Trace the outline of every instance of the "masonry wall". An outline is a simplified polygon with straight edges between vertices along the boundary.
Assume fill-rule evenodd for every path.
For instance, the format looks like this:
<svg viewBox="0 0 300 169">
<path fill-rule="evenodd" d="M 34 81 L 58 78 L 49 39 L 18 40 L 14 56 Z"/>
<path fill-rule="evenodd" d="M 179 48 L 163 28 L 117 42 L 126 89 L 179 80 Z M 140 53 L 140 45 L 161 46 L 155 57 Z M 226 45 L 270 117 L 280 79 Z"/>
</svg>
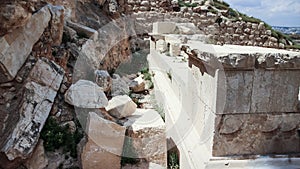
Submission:
<svg viewBox="0 0 300 169">
<path fill-rule="evenodd" d="M 284 39 L 279 40 L 273 36 L 271 30 L 266 29 L 264 23 L 260 23 L 260 24 L 242 21 L 227 21 L 223 19 L 218 25 L 217 21 L 218 17 L 216 14 L 203 10 L 199 7 L 191 8 L 183 7 L 179 8 L 177 3 L 173 3 L 169 0 L 163 1 L 149 0 L 144 1 L 140 1 L 124 0 L 124 6 L 122 9 L 126 14 L 136 19 L 137 25 L 140 25 L 135 29 L 149 33 L 152 27 L 152 23 L 160 21 L 170 21 L 179 23 L 182 22 L 189 22 L 194 23 L 203 34 L 208 35 L 209 43 L 221 45 L 225 44 L 229 44 L 251 46 L 257 46 L 277 48 L 283 48 L 288 45 L 292 43 Z"/>
</svg>

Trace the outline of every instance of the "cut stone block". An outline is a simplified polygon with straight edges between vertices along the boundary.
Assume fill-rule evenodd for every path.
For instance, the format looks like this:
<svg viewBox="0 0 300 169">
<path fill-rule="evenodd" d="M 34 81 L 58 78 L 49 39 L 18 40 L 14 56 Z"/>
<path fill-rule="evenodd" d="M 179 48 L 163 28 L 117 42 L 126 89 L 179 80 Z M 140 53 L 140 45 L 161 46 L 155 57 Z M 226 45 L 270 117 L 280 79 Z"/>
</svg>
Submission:
<svg viewBox="0 0 300 169">
<path fill-rule="evenodd" d="M 176 30 L 176 26 L 175 23 L 169 22 L 155 22 L 157 23 L 153 23 L 153 33 L 156 34 L 168 34 L 172 33 Z"/>
<path fill-rule="evenodd" d="M 258 69 L 254 71 L 254 76 L 252 96 L 251 103 L 251 112 L 298 112 L 298 97 L 300 82 L 300 70 L 296 70 L 268 71 Z"/>
<path fill-rule="evenodd" d="M 121 95 L 123 96 L 119 96 L 113 97 L 108 103 L 108 107 L 107 105 L 106 109 L 109 113 L 110 114 L 115 117 L 121 119 L 119 118 L 127 117 L 133 114 L 136 110 L 137 105 L 134 103 L 130 97 L 126 95 Z"/>
<path fill-rule="evenodd" d="M 172 43 L 171 45 L 170 43 L 170 55 L 173 56 L 179 56 L 181 53 L 181 49 L 180 44 L 176 43 Z"/>
<path fill-rule="evenodd" d="M 80 80 L 74 84 L 69 88 L 65 94 L 65 101 L 68 103 L 77 107 L 84 108 L 104 108 L 108 103 L 106 96 L 101 87 L 100 87 L 96 84 L 90 81 L 84 80 Z"/>
<path fill-rule="evenodd" d="M 167 45 L 165 41 L 160 39 L 160 41 L 159 39 L 156 43 L 156 50 L 160 51 L 162 53 L 166 51 L 167 49 Z"/>
<path fill-rule="evenodd" d="M 126 128 L 119 125 L 113 122 L 104 119 L 99 116 L 94 112 L 90 112 L 89 115 L 87 131 L 88 135 L 88 141 L 84 148 L 84 149 L 81 155 L 83 169 L 91 169 L 108 168 L 117 169 L 121 168 L 121 156 L 122 154 Z"/>
<path fill-rule="evenodd" d="M 253 71 L 227 71 L 229 72 L 225 72 L 226 78 L 226 84 L 225 88 L 226 92 L 226 96 L 225 101 L 226 101 L 224 110 L 222 112 L 226 114 L 227 113 L 246 113 L 250 112 L 251 101 L 252 93 L 252 87 L 254 75 Z"/>
<path fill-rule="evenodd" d="M 128 157 L 139 158 L 144 158 L 148 162 L 152 162 L 160 165 L 166 167 L 167 165 L 167 147 L 165 131 L 165 124 L 158 112 L 154 110 L 148 109 L 149 110 L 141 109 L 137 109 L 137 111 L 131 116 L 126 119 L 128 119 L 124 124 L 124 126 L 128 127 L 128 136 L 131 141 L 134 153 L 130 154 L 123 154 Z"/>
</svg>

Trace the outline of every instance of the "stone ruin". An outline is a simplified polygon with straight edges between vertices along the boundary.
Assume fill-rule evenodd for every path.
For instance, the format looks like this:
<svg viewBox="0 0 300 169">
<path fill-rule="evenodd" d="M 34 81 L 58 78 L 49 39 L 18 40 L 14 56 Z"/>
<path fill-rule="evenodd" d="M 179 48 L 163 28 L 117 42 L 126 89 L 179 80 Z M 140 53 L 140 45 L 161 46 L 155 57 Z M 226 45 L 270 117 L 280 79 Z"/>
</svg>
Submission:
<svg viewBox="0 0 300 169">
<path fill-rule="evenodd" d="M 227 167 L 248 168 L 265 165 L 271 168 L 289 166 L 289 168 L 297 168 L 300 164 L 299 154 L 300 150 L 299 144 L 300 136 L 300 103 L 299 98 L 300 76 L 300 52 L 248 46 L 225 45 L 223 46 L 206 44 L 202 41 L 184 33 L 175 34 L 173 30 L 179 29 L 181 24 L 158 22 L 153 24 L 153 31 L 151 35 L 149 62 L 150 68 L 155 74 L 154 81 L 157 98 L 164 106 L 166 114 L 167 136 L 174 141 L 180 152 L 180 168 L 222 168 Z"/>
</svg>

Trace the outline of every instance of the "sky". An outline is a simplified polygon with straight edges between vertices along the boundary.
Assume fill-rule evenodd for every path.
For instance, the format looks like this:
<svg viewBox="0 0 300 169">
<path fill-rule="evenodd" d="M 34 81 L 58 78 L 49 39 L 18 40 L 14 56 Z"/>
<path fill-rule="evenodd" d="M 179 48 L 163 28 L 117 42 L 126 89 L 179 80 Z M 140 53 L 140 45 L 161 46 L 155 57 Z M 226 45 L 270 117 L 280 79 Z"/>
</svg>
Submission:
<svg viewBox="0 0 300 169">
<path fill-rule="evenodd" d="M 223 0 L 228 3 L 229 3 L 232 8 L 236 9 L 241 12 L 247 14 L 248 16 L 252 16 L 260 19 L 272 26 L 279 26 L 300 27 L 300 0 Z"/>
</svg>

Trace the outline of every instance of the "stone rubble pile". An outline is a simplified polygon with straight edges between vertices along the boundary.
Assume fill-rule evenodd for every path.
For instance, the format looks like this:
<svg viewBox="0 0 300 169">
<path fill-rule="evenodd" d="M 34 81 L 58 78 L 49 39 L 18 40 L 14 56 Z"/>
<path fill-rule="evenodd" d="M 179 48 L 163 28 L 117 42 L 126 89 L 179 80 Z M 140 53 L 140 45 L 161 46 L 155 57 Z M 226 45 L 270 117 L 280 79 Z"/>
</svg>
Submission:
<svg viewBox="0 0 300 169">
<path fill-rule="evenodd" d="M 116 126 L 119 118 L 125 118 L 134 113 L 137 105 L 128 97 L 118 96 L 122 103 L 113 102 L 108 112 L 104 109 L 109 104 L 106 94 L 110 97 L 121 95 L 128 95 L 130 91 L 128 81 L 116 75 L 112 79 L 106 70 L 110 71 L 115 69 L 123 62 L 129 59 L 131 52 L 136 50 L 130 47 L 132 42 L 137 42 L 142 40 L 130 37 L 130 34 L 135 34 L 132 24 L 128 24 L 126 19 L 110 22 L 120 14 L 120 9 L 116 8 L 116 1 L 103 1 L 95 2 L 91 0 L 69 1 L 57 0 L 44 0 L 12 1 L 4 0 L 0 5 L 0 112 L 0 168 L 7 169 L 14 169 L 20 167 L 31 169 L 39 169 L 68 168 L 80 166 L 80 158 L 76 159 L 68 147 L 68 152 L 63 152 L 61 147 L 52 152 L 46 149 L 47 140 L 42 140 L 42 130 L 50 117 L 72 134 L 83 132 L 77 119 L 74 107 L 86 110 L 101 110 L 104 115 L 99 115 L 100 121 L 107 120 Z M 79 156 L 83 145 L 76 142 Z M 111 22 L 106 29 L 99 28 Z M 83 64 L 75 65 L 78 60 Z M 125 127 L 121 126 L 124 130 L 123 134 L 125 138 Z M 103 12 L 99 13 L 100 5 Z M 84 62 L 81 58 L 88 58 Z M 117 167 L 120 163 L 120 159 L 118 159 Z M 92 79 L 85 78 L 91 75 Z M 91 143 L 87 146 L 95 146 Z M 119 32 L 118 36 L 115 32 Z"/>
<path fill-rule="evenodd" d="M 86 131 L 88 134 L 88 139 L 83 149 L 81 156 L 83 169 L 98 168 L 121 168 L 121 157 L 139 159 L 144 159 L 144 162 L 153 163 L 157 164 L 163 167 L 167 167 L 166 160 L 166 145 L 165 124 L 159 113 L 154 110 L 137 109 L 137 105 L 133 101 L 128 95 L 117 95 L 110 99 L 104 109 L 98 109 L 96 112 L 90 111 L 87 122 Z M 129 152 L 123 151 L 128 149 L 128 146 L 132 150 Z M 103 77 L 96 77 L 99 78 L 107 77 L 105 73 L 102 73 Z M 88 100 L 94 100 L 89 98 L 94 96 L 84 98 Z M 107 98 L 104 95 L 102 99 Z"/>
</svg>

